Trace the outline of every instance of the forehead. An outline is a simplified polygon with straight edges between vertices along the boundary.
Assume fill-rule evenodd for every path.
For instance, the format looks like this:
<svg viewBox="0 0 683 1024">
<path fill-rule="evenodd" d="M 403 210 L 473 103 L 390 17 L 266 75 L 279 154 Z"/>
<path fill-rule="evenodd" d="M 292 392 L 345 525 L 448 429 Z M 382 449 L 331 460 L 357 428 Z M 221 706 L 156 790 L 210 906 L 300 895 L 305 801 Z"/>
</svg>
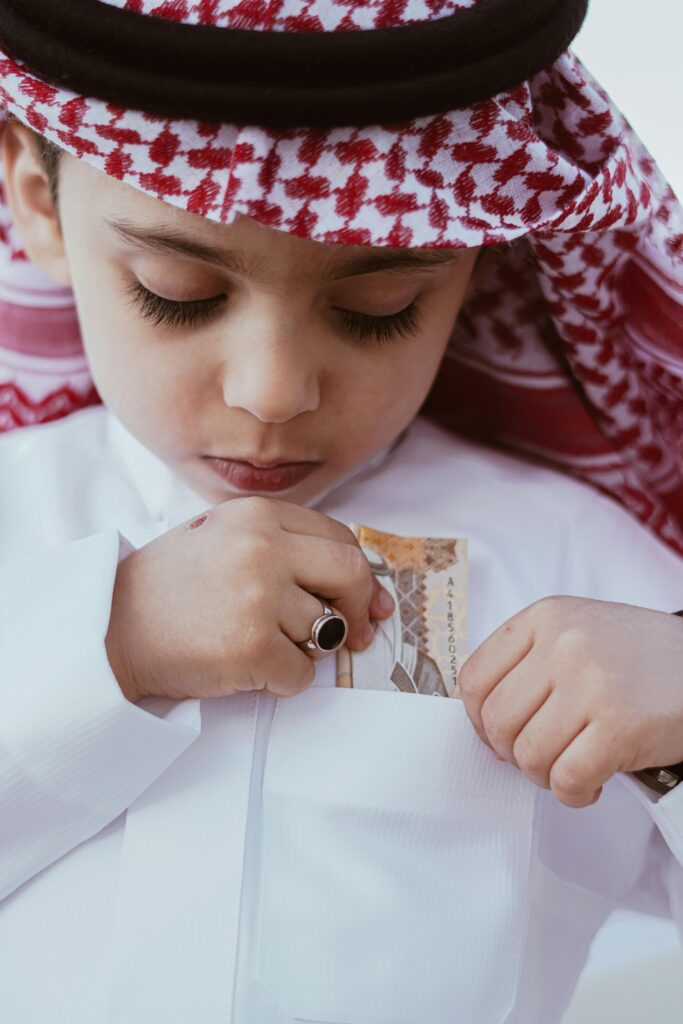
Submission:
<svg viewBox="0 0 683 1024">
<path fill-rule="evenodd" d="M 80 183 L 74 183 L 74 196 L 79 206 L 95 215 L 98 229 L 134 250 L 145 251 L 168 257 L 176 256 L 212 264 L 220 269 L 256 276 L 266 276 L 269 267 L 283 261 L 317 277 L 353 276 L 375 272 L 398 273 L 431 269 L 461 261 L 469 249 L 419 249 L 330 244 L 304 239 L 267 227 L 240 214 L 231 224 L 221 225 L 152 197 L 89 166 L 84 171 L 82 165 L 75 177 L 87 176 L 90 189 L 89 202 L 84 204 Z"/>
</svg>

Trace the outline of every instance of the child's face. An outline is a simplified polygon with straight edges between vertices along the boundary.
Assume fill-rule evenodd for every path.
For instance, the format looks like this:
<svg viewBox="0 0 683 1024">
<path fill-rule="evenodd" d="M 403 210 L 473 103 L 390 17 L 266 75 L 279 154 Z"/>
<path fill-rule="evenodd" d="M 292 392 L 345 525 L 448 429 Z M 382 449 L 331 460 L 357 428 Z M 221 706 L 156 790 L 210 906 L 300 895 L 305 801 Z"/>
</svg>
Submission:
<svg viewBox="0 0 683 1024">
<path fill-rule="evenodd" d="M 227 482 L 207 457 L 271 463 L 312 462 L 308 476 L 292 484 L 293 475 L 271 472 L 268 493 L 296 502 L 308 501 L 388 444 L 414 418 L 431 386 L 468 287 L 477 250 L 424 254 L 420 263 L 411 251 L 325 245 L 273 231 L 243 217 L 230 226 L 220 226 L 145 195 L 70 157 L 62 165 L 60 210 L 64 244 L 84 341 L 94 380 L 104 401 L 139 440 L 174 469 L 197 492 L 214 504 L 245 493 L 266 493 L 267 481 L 234 467 Z M 213 251 L 188 253 L 184 245 Z M 145 297 L 144 288 L 168 301 Z M 143 243 L 142 234 L 160 239 Z"/>
</svg>

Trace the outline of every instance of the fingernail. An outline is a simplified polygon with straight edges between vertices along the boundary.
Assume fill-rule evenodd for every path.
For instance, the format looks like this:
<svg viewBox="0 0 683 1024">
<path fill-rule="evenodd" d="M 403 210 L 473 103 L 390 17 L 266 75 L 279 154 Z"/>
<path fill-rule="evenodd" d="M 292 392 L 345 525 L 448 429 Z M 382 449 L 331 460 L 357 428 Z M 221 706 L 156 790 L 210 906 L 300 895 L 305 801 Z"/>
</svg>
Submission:
<svg viewBox="0 0 683 1024">
<path fill-rule="evenodd" d="M 378 598 L 378 603 L 381 610 L 388 613 L 394 609 L 394 601 L 390 594 L 383 588 L 380 588 Z"/>
</svg>

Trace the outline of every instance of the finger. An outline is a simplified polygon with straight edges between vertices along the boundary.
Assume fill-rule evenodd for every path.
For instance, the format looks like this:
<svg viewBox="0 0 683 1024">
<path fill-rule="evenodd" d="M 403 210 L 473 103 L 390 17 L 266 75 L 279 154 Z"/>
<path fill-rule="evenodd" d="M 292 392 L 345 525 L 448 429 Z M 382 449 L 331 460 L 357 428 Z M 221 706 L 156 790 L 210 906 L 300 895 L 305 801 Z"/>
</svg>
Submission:
<svg viewBox="0 0 683 1024">
<path fill-rule="evenodd" d="M 279 625 L 282 631 L 294 644 L 298 645 L 312 638 L 313 624 L 323 613 L 323 602 L 317 597 L 297 586 L 292 585 L 283 606 Z M 328 656 L 332 652 L 318 651 L 303 651 L 307 656 L 315 660 Z"/>
<path fill-rule="evenodd" d="M 394 612 L 395 604 L 394 598 L 375 576 L 373 576 L 373 595 L 370 603 L 369 612 L 370 618 L 374 620 L 385 619 Z"/>
<path fill-rule="evenodd" d="M 261 675 L 255 688 L 275 697 L 287 697 L 296 695 L 307 689 L 315 679 L 315 661 L 294 645 L 284 633 L 280 633 L 273 645 L 269 658 L 261 669 Z"/>
<path fill-rule="evenodd" d="M 308 592 L 324 599 L 327 603 L 336 607 L 347 620 L 349 628 L 347 643 L 352 650 L 367 646 L 367 639 L 373 632 L 369 617 L 369 607 L 374 591 L 374 584 L 368 561 L 360 548 L 310 536 L 298 536 L 291 534 L 288 539 L 287 546 L 289 563 L 295 583 Z"/>
<path fill-rule="evenodd" d="M 359 542 L 351 528 L 342 522 L 310 508 L 283 501 L 273 500 L 277 506 L 276 513 L 282 529 L 286 532 L 299 535 L 316 537 L 361 548 Z"/>
<path fill-rule="evenodd" d="M 322 539 L 350 545 L 362 552 L 362 548 L 351 528 L 337 520 L 311 509 L 281 502 L 282 508 L 278 510 L 281 528 L 286 532 L 306 536 L 314 536 Z M 375 620 L 387 618 L 393 612 L 395 603 L 392 597 L 377 578 L 373 576 L 373 590 L 369 610 L 369 617 Z"/>
<path fill-rule="evenodd" d="M 550 773 L 550 787 L 557 799 L 568 806 L 575 808 L 589 806 L 599 798 L 601 788 L 620 768 L 619 757 L 616 745 L 599 721 L 592 720 L 561 753 L 552 765 Z"/>
<path fill-rule="evenodd" d="M 579 711 L 571 696 L 558 690 L 552 690 L 544 702 L 519 733 L 514 741 L 512 751 L 514 761 L 526 777 L 536 784 L 546 789 L 550 788 L 550 772 L 555 761 L 586 725 L 586 716 Z"/>
<path fill-rule="evenodd" d="M 525 623 L 524 612 L 520 612 L 502 625 L 481 644 L 469 657 L 461 668 L 458 677 L 459 686 L 466 710 L 478 733 L 484 738 L 485 732 L 481 717 L 481 708 L 484 702 L 496 685 L 519 663 L 527 656 L 533 647 L 534 639 L 532 631 Z"/>
<path fill-rule="evenodd" d="M 283 633 L 297 646 L 311 638 L 314 623 L 323 613 L 323 603 L 320 598 L 296 585 L 292 585 L 283 604 L 279 626 Z M 325 656 L 323 652 L 313 652 L 303 651 L 306 656 L 314 659 Z"/>
<path fill-rule="evenodd" d="M 547 699 L 552 689 L 552 684 L 538 667 L 532 655 L 528 655 L 507 674 L 490 692 L 480 708 L 481 721 L 486 740 L 494 751 L 503 758 L 514 763 L 513 746 L 517 737 Z"/>
</svg>

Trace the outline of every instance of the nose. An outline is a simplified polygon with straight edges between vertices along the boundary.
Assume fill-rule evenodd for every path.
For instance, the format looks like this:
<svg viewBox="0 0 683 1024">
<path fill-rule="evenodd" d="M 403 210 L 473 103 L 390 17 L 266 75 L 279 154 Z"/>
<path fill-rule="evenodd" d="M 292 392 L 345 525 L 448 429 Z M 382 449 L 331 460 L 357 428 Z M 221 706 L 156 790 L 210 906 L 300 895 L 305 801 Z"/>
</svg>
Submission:
<svg viewBox="0 0 683 1024">
<path fill-rule="evenodd" d="M 316 410 L 320 401 L 319 370 L 315 360 L 298 346 L 288 344 L 281 340 L 261 340 L 248 340 L 238 356 L 226 360 L 224 367 L 223 392 L 225 402 L 230 408 L 246 410 L 262 422 L 273 423 L 284 423 L 305 412 Z"/>
</svg>

